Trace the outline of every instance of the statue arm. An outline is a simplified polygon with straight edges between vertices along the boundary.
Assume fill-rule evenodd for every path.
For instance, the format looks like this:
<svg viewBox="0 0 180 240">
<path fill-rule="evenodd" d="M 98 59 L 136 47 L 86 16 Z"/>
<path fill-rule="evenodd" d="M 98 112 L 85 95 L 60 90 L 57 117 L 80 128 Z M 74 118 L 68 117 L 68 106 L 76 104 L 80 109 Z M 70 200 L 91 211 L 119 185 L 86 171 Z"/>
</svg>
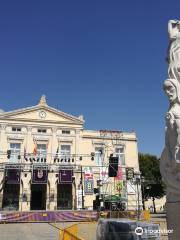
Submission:
<svg viewBox="0 0 180 240">
<path fill-rule="evenodd" d="M 176 127 L 177 139 L 175 148 L 175 152 L 178 152 L 180 149 L 180 119 L 176 119 L 175 124 L 176 122 Z"/>
</svg>

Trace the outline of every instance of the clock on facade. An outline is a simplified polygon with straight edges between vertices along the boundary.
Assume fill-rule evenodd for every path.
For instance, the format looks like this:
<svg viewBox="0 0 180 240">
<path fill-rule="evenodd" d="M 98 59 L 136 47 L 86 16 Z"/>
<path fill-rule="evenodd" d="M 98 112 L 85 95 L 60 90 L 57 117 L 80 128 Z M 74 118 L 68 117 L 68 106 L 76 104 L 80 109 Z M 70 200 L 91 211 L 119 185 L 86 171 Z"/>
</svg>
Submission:
<svg viewBox="0 0 180 240">
<path fill-rule="evenodd" d="M 39 115 L 41 118 L 45 118 L 46 116 L 46 112 L 45 111 L 41 111 L 40 110 Z"/>
</svg>

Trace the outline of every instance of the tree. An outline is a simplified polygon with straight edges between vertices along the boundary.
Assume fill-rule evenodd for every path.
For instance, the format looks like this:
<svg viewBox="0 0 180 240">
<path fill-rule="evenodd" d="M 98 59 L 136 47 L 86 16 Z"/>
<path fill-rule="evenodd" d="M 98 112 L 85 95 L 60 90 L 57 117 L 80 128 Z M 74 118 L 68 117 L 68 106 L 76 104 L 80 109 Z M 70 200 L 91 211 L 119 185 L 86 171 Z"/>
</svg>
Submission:
<svg viewBox="0 0 180 240">
<path fill-rule="evenodd" d="M 159 167 L 160 161 L 156 156 L 148 154 L 145 154 L 139 153 L 139 164 L 141 173 L 141 177 L 143 177 L 144 181 L 142 181 L 142 191 L 143 205 L 143 209 L 145 209 L 145 205 L 144 204 L 147 199 L 152 198 L 153 204 L 154 213 L 156 213 L 155 198 L 159 198 L 158 199 L 164 196 L 165 194 L 165 186 L 162 181 L 162 177 L 161 176 Z"/>
</svg>

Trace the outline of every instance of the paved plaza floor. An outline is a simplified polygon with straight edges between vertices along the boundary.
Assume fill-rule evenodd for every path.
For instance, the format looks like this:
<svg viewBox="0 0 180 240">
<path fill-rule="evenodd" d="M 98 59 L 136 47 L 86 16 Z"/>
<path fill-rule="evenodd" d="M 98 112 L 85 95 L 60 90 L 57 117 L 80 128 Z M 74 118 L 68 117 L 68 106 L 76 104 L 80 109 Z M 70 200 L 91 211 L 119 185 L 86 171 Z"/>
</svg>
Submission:
<svg viewBox="0 0 180 240">
<path fill-rule="evenodd" d="M 54 228 L 50 225 L 46 223 L 20 223 L 16 224 L 12 223 L 14 224 L 0 224 L 0 240 L 58 240 L 58 230 Z"/>
<path fill-rule="evenodd" d="M 59 232 L 57 228 L 55 227 L 65 228 L 74 224 L 76 224 L 72 222 L 68 223 L 54 223 L 50 224 L 46 223 L 24 223 L 0 224 L 0 240 L 59 240 Z M 95 240 L 96 238 L 96 229 L 97 223 L 90 223 L 92 224 L 84 223 L 80 223 L 78 226 L 78 236 L 79 236 L 86 240 Z"/>
<path fill-rule="evenodd" d="M 59 232 L 57 228 L 63 228 L 63 229 L 74 224 L 76 224 L 72 222 L 68 222 L 70 223 L 54 223 L 50 224 L 46 223 L 24 223 L 0 224 L 0 240 L 59 240 Z M 83 238 L 85 240 L 95 240 L 96 238 L 96 231 L 97 223 L 81 223 L 79 224 L 78 225 L 78 236 Z M 167 229 L 165 216 L 159 215 L 154 215 L 151 219 L 152 222 L 160 224 L 160 228 L 163 229 Z M 163 235 L 165 236 L 161 236 L 161 240 L 168 240 L 167 235 Z"/>
</svg>

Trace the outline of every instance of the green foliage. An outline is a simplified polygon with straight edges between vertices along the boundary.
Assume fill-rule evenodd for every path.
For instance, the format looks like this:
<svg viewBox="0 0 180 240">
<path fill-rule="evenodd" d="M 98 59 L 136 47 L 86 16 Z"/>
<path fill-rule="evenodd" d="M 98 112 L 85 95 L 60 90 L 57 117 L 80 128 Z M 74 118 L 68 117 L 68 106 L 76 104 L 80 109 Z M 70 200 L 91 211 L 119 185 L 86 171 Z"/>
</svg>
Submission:
<svg viewBox="0 0 180 240">
<path fill-rule="evenodd" d="M 163 184 L 161 176 L 159 167 L 160 161 L 156 156 L 148 154 L 144 154 L 140 153 L 139 156 L 139 164 L 141 173 L 144 178 L 144 182 L 142 184 L 143 195 L 144 199 L 153 198 L 160 198 L 164 196 L 165 194 L 165 185 Z"/>
</svg>

